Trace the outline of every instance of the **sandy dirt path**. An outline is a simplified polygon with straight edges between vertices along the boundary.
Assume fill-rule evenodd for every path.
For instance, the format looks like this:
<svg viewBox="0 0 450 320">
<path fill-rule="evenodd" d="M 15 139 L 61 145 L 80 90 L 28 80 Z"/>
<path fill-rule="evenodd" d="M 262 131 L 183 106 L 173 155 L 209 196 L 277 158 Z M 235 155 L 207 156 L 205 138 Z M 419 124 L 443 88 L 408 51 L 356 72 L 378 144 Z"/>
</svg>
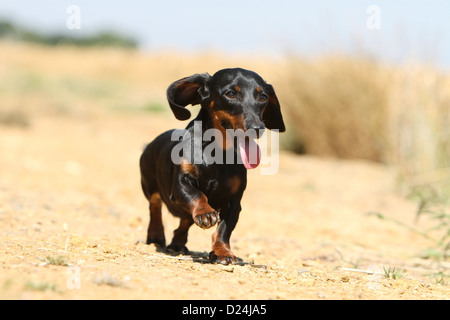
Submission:
<svg viewBox="0 0 450 320">
<path fill-rule="evenodd" d="M 448 286 L 436 284 L 429 276 L 437 271 L 433 261 L 418 258 L 418 252 L 431 244 L 427 240 L 399 225 L 378 219 L 369 212 L 379 212 L 409 224 L 413 224 L 417 204 L 397 194 L 394 171 L 372 163 L 317 158 L 281 152 L 279 173 L 264 177 L 257 170 L 250 172 L 240 220 L 232 236 L 231 243 L 234 253 L 247 264 L 240 266 L 222 266 L 203 262 L 210 249 L 212 230 L 191 229 L 188 244 L 192 254 L 184 257 L 167 255 L 144 243 L 148 221 L 147 203 L 140 190 L 138 160 L 143 146 L 160 132 L 183 125 L 166 115 L 125 114 L 82 119 L 54 118 L 34 119 L 30 128 L 0 126 L 0 299 L 446 299 L 450 298 Z M 178 223 L 164 208 L 163 216 L 167 240 Z M 401 279 L 385 278 L 383 268 L 402 270 Z M 376 274 L 353 271 L 349 269 L 380 272 Z"/>
</svg>

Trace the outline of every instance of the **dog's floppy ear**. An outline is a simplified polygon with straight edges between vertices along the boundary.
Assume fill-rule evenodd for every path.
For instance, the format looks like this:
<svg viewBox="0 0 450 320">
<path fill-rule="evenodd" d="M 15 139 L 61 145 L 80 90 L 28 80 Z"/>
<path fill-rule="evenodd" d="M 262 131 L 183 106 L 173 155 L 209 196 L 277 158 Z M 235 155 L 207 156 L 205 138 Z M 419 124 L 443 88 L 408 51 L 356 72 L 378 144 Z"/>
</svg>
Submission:
<svg viewBox="0 0 450 320">
<path fill-rule="evenodd" d="M 209 90 L 208 83 L 211 76 L 206 73 L 203 74 L 197 74 L 183 78 L 171 84 L 167 90 L 167 98 L 172 111 L 178 120 L 185 120 L 189 119 L 191 115 L 190 111 L 185 108 L 188 104 L 195 105 L 201 103 L 203 99 L 209 98 Z"/>
<path fill-rule="evenodd" d="M 268 100 L 268 104 L 265 109 L 263 113 L 262 118 L 266 128 L 271 129 L 271 130 L 276 129 L 280 132 L 285 132 L 285 126 L 281 112 L 280 106 L 279 102 L 272 85 L 268 84 L 267 87 L 267 91 L 269 95 Z"/>
</svg>

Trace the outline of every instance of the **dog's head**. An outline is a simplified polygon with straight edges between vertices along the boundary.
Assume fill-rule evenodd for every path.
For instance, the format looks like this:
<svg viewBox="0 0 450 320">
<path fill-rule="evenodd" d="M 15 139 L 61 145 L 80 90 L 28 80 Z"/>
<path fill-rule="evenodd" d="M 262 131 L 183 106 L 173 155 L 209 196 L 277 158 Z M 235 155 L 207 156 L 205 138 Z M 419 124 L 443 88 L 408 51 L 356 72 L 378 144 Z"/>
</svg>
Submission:
<svg viewBox="0 0 450 320">
<path fill-rule="evenodd" d="M 190 119 L 191 113 L 185 106 L 200 104 L 209 112 L 215 128 L 221 131 L 228 129 L 241 129 L 245 131 L 249 129 L 255 130 L 265 128 L 284 132 L 285 128 L 279 102 L 272 86 L 268 84 L 255 72 L 239 68 L 224 69 L 217 72 L 212 76 L 206 73 L 194 75 L 180 79 L 169 86 L 167 93 L 169 104 L 176 118 L 180 120 Z"/>
<path fill-rule="evenodd" d="M 258 166 L 261 153 L 258 146 L 253 140 L 261 135 L 265 128 L 281 132 L 286 131 L 278 99 L 272 86 L 264 81 L 259 75 L 254 72 L 238 68 L 233 69 L 224 69 L 219 71 L 212 76 L 208 74 L 196 74 L 179 80 L 170 85 L 167 92 L 169 104 L 176 118 L 180 120 L 188 120 L 192 114 L 185 108 L 189 104 L 193 105 L 200 104 L 207 112 L 215 132 L 215 140 L 223 150 L 234 146 L 235 137 L 238 137 L 239 152 L 242 162 L 248 170 Z"/>
</svg>

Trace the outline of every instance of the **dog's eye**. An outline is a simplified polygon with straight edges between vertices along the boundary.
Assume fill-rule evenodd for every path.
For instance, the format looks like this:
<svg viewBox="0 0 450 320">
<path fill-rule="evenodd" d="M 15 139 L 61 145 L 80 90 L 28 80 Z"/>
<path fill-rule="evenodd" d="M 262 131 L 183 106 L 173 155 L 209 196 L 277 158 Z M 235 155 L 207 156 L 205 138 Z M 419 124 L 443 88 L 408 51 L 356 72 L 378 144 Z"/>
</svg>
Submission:
<svg viewBox="0 0 450 320">
<path fill-rule="evenodd" d="M 259 98 L 259 101 L 262 102 L 266 102 L 268 98 L 268 96 L 266 94 L 262 93 Z"/>
<path fill-rule="evenodd" d="M 229 90 L 225 92 L 225 96 L 230 99 L 234 99 L 236 98 L 236 94 L 233 90 Z"/>
</svg>

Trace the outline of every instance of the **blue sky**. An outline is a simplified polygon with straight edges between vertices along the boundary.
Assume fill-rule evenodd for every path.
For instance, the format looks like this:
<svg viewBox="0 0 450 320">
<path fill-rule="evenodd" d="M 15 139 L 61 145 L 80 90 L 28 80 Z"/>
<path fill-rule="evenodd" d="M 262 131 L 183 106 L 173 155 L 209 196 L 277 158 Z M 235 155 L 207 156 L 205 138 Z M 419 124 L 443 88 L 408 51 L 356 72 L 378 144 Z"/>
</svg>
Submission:
<svg viewBox="0 0 450 320">
<path fill-rule="evenodd" d="M 402 62 L 410 60 L 419 60 L 425 63 L 434 63 L 450 71 L 450 0 L 333 0 L 301 1 L 235 0 L 219 1 L 215 0 L 167 1 L 65 0 L 9 0 L 0 2 L 0 17 L 7 18 L 37 30 L 53 32 L 65 32 L 82 35 L 105 29 L 111 29 L 135 36 L 145 50 L 156 50 L 168 48 L 191 52 L 213 49 L 225 53 L 253 55 L 265 54 L 272 55 L 282 55 L 288 52 L 296 52 L 307 57 L 335 52 L 354 54 L 365 53 L 385 61 Z M 80 30 L 68 30 L 65 23 L 69 16 L 66 11 L 69 5 L 77 5 L 80 9 Z M 370 5 L 378 6 L 380 14 L 380 29 L 369 30 L 365 24 L 371 15 L 367 10 Z"/>
</svg>

